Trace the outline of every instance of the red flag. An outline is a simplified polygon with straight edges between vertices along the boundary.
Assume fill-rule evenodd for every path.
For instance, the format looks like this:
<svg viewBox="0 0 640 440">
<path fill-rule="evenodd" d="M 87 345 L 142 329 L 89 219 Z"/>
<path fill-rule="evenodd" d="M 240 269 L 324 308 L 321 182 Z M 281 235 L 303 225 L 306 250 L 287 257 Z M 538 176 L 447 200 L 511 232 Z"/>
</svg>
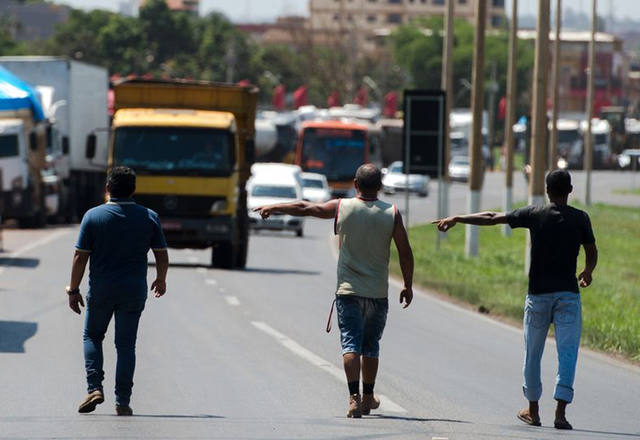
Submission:
<svg viewBox="0 0 640 440">
<path fill-rule="evenodd" d="M 293 94 L 293 98 L 294 106 L 296 109 L 302 106 L 308 105 L 307 104 L 307 92 L 308 88 L 306 85 L 302 85 L 295 90 Z"/>
<path fill-rule="evenodd" d="M 506 99 L 504 96 L 500 99 L 498 109 L 498 120 L 504 120 L 506 116 Z"/>
<path fill-rule="evenodd" d="M 368 93 L 366 87 L 362 86 L 361 86 L 354 98 L 353 103 L 364 107 L 367 103 L 368 97 Z"/>
<path fill-rule="evenodd" d="M 274 109 L 279 111 L 284 109 L 285 105 L 285 86 L 281 84 L 274 88 L 272 100 L 272 104 Z"/>
<path fill-rule="evenodd" d="M 329 96 L 327 100 L 327 103 L 328 107 L 337 107 L 341 105 L 340 100 L 340 96 L 338 91 L 332 91 Z"/>
<path fill-rule="evenodd" d="M 383 114 L 387 117 L 394 118 L 397 110 L 397 104 L 398 96 L 396 91 L 390 91 L 385 95 L 384 100 L 384 105 Z"/>
</svg>

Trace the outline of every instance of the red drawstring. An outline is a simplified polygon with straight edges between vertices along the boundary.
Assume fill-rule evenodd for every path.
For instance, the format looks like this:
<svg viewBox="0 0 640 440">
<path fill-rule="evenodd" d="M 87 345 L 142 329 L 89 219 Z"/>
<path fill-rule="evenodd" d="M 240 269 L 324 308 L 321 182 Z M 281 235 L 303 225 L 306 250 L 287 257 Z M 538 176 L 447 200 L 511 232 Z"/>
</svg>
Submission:
<svg viewBox="0 0 640 440">
<path fill-rule="evenodd" d="M 336 299 L 334 299 L 332 303 L 328 319 L 326 328 L 326 332 L 328 333 L 331 331 L 332 325 L 332 316 L 334 309 L 336 301 Z"/>
</svg>

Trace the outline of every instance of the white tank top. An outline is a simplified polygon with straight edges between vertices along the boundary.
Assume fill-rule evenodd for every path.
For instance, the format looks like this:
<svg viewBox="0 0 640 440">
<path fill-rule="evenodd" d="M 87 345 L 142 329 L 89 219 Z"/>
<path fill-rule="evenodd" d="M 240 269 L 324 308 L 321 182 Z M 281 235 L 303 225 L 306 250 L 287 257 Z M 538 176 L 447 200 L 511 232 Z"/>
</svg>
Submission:
<svg viewBox="0 0 640 440">
<path fill-rule="evenodd" d="M 394 227 L 396 209 L 394 205 L 375 199 L 352 198 L 339 200 L 335 223 L 335 232 L 339 237 L 340 249 L 337 273 L 337 295 L 352 295 L 371 298 L 386 298 L 388 294 L 388 272 L 390 248 Z"/>
</svg>

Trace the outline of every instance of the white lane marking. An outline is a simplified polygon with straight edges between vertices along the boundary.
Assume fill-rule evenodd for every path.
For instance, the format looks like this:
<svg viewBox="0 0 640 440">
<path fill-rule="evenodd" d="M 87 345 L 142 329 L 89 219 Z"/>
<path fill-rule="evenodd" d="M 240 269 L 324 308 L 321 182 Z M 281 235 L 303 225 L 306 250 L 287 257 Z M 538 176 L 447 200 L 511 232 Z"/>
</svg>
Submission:
<svg viewBox="0 0 640 440">
<path fill-rule="evenodd" d="M 229 306 L 239 306 L 240 304 L 240 302 L 238 298 L 234 296 L 225 296 L 225 299 Z"/>
<path fill-rule="evenodd" d="M 19 249 L 14 252 L 7 255 L 8 260 L 10 261 L 38 247 L 45 245 L 70 232 L 70 229 L 60 230 L 56 231 L 51 234 L 33 242 Z M 0 275 L 4 272 L 6 268 L 2 267 L 0 270 Z"/>
<path fill-rule="evenodd" d="M 206 274 L 207 270 L 204 268 L 200 267 L 196 269 L 196 272 L 200 274 Z"/>
<path fill-rule="evenodd" d="M 218 284 L 216 280 L 214 279 L 206 279 L 205 282 L 206 284 L 214 286 Z"/>
<path fill-rule="evenodd" d="M 221 287 L 219 289 L 220 293 L 225 293 L 226 291 L 227 290 Z"/>
<path fill-rule="evenodd" d="M 273 338 L 282 345 L 298 356 L 329 374 L 333 376 L 341 382 L 345 381 L 344 371 L 330 362 L 310 351 L 285 335 L 276 330 L 264 322 L 252 321 L 251 324 L 255 327 Z M 381 401 L 379 410 L 383 412 L 404 413 L 408 411 L 384 395 L 378 395 Z"/>
<path fill-rule="evenodd" d="M 448 437 L 432 437 L 432 440 L 449 440 Z"/>
</svg>

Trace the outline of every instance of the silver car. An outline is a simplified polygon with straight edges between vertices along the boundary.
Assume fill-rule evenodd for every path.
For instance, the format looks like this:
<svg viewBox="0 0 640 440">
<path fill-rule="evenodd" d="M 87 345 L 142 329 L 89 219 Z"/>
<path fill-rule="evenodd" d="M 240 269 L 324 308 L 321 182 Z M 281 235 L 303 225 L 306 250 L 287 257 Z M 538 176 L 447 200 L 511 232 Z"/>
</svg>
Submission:
<svg viewBox="0 0 640 440">
<path fill-rule="evenodd" d="M 407 191 L 415 193 L 422 197 L 428 196 L 429 192 L 429 183 L 430 179 L 427 175 L 413 174 L 409 174 L 408 179 L 406 174 L 403 173 L 403 165 L 401 161 L 397 161 L 392 163 L 389 167 L 382 170 L 384 176 L 382 180 L 383 186 L 383 190 L 385 194 L 393 194 L 402 191 L 402 192 Z"/>
</svg>

